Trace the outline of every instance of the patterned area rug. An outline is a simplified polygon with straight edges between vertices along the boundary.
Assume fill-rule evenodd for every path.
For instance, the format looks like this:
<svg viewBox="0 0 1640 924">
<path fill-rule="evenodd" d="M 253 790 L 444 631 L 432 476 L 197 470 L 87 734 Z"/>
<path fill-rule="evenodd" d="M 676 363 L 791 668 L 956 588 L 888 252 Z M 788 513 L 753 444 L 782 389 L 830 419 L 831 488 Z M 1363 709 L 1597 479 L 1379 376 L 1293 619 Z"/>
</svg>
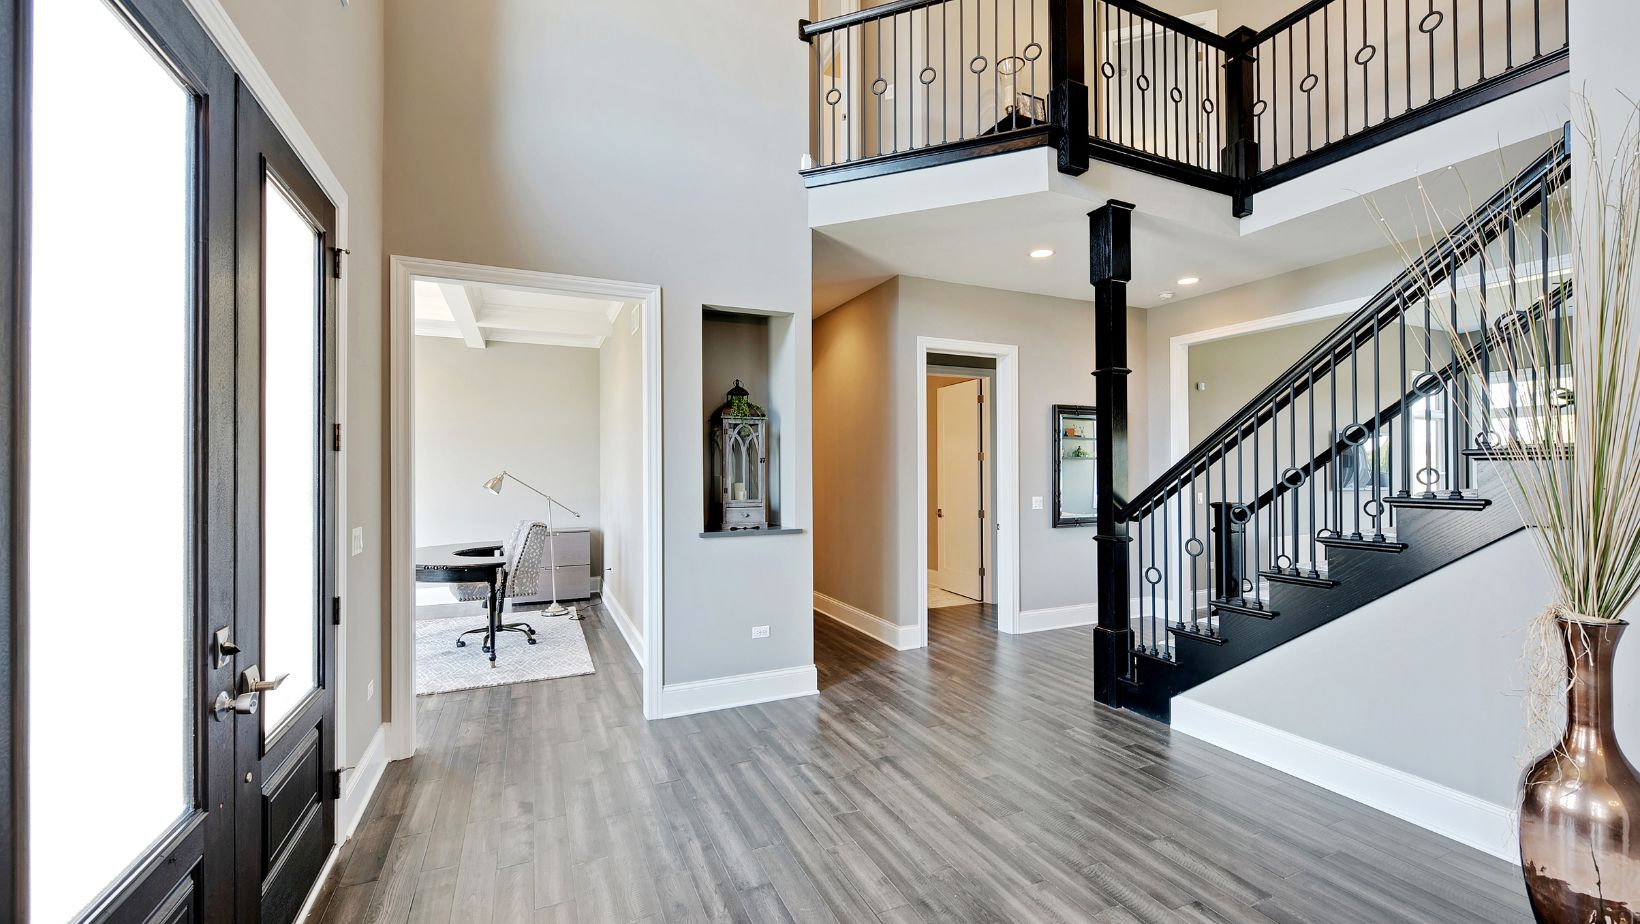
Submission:
<svg viewBox="0 0 1640 924">
<path fill-rule="evenodd" d="M 523 633 L 500 632 L 495 667 L 491 668 L 489 658 L 481 649 L 482 634 L 466 635 L 467 647 L 459 648 L 454 644 L 460 632 L 483 625 L 483 614 L 417 620 L 416 693 L 422 695 L 595 673 L 595 669 L 580 623 L 563 617 L 547 617 L 537 613 L 507 613 L 507 621 L 525 621 L 536 629 L 537 644 L 529 646 Z"/>
</svg>

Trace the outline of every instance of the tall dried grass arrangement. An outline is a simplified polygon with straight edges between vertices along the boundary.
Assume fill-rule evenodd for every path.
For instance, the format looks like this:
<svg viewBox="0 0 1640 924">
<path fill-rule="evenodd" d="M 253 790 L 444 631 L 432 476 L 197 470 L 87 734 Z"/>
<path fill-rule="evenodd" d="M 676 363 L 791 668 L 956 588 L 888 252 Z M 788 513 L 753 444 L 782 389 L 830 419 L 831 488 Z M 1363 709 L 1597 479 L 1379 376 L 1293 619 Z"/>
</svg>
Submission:
<svg viewBox="0 0 1640 924">
<path fill-rule="evenodd" d="M 1546 204 L 1551 252 L 1502 254 L 1497 246 L 1483 247 L 1477 258 L 1496 284 L 1472 293 L 1483 317 L 1502 320 L 1485 331 L 1490 369 L 1531 385 L 1524 390 L 1527 408 L 1516 405 L 1510 439 L 1491 447 L 1515 486 L 1512 498 L 1553 581 L 1556 599 L 1532 624 L 1523 658 L 1527 684 L 1529 755 L 1540 754 L 1558 741 L 1564 716 L 1557 710 L 1569 678 L 1556 618 L 1591 624 L 1618 621 L 1640 593 L 1640 293 L 1635 286 L 1640 248 L 1640 142 L 1632 115 L 1607 156 L 1590 155 L 1582 165 L 1586 177 L 1580 202 L 1565 187 Z M 1457 226 L 1420 183 L 1416 238 L 1394 242 L 1406 266 L 1429 282 L 1446 279 L 1440 267 L 1426 264 L 1423 253 Z M 1569 377 L 1556 376 L 1551 346 L 1558 334 L 1552 312 L 1531 310 L 1546 289 L 1543 276 L 1568 273 L 1575 289 L 1570 300 Z M 1596 121 L 1587 106 L 1576 126 L 1589 151 L 1601 151 Z M 1482 376 L 1479 352 L 1454 349 L 1466 377 Z M 1453 345 L 1477 336 L 1474 330 L 1445 330 Z M 1368 209 L 1389 228 L 1388 217 L 1370 200 Z M 1465 418 L 1473 432 L 1483 432 L 1484 421 Z M 1457 402 L 1461 414 L 1478 417 L 1477 410 Z M 1536 264 L 1537 270 L 1523 275 L 1517 269 Z"/>
</svg>

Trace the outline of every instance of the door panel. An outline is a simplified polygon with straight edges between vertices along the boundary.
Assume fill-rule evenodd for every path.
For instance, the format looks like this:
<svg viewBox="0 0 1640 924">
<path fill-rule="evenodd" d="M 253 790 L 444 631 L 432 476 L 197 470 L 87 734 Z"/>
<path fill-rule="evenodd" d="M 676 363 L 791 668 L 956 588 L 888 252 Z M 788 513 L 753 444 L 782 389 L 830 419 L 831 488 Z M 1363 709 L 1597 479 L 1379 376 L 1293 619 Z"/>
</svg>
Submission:
<svg viewBox="0 0 1640 924">
<path fill-rule="evenodd" d="M 984 507 L 980 453 L 982 445 L 979 402 L 981 383 L 976 379 L 942 387 L 937 391 L 938 499 L 940 531 L 938 580 L 943 589 L 978 600 L 982 597 L 983 531 L 980 510 Z"/>
<path fill-rule="evenodd" d="M 233 289 L 213 268 L 231 264 L 232 171 L 212 168 L 211 149 L 232 150 L 232 121 L 209 116 L 234 111 L 232 74 L 196 22 L 161 0 L 59 0 L 31 5 L 0 1 L 0 39 L 9 62 L 26 62 L 28 92 L 3 99 L 19 132 L 16 185 L 5 187 L 9 234 L 26 256 L 6 326 L 20 375 L 8 378 L 5 405 L 22 409 L 6 451 L 13 478 L 0 488 L 9 536 L 20 550 L 7 564 L 8 618 L 27 626 L 26 643 L 5 653 L 23 658 L 22 727 L 8 729 L 11 748 L 25 735 L 27 813 L 21 851 L 28 870 L 29 921 L 219 919 L 230 907 L 232 884 L 231 723 L 211 719 L 210 702 L 227 676 L 206 658 L 207 639 L 232 619 L 232 443 L 232 406 L 205 396 L 232 393 Z"/>
<path fill-rule="evenodd" d="M 238 120 L 239 216 L 239 561 L 257 564 L 240 569 L 238 629 L 241 689 L 258 680 L 279 684 L 262 692 L 260 722 L 242 722 L 237 738 L 238 777 L 246 783 L 237 807 L 239 855 L 238 909 L 241 919 L 280 924 L 292 921 L 317 878 L 333 839 L 335 819 L 335 632 L 330 616 L 335 584 L 335 453 L 328 435 L 335 416 L 333 291 L 329 272 L 334 208 L 250 94 L 241 87 Z"/>
</svg>

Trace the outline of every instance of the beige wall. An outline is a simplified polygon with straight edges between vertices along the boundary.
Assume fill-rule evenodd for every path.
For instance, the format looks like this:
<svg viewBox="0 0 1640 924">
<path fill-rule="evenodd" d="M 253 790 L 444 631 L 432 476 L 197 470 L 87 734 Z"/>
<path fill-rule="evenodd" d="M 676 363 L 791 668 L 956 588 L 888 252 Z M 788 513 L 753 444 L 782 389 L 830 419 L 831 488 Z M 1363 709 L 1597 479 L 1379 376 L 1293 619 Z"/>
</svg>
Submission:
<svg viewBox="0 0 1640 924">
<path fill-rule="evenodd" d="M 385 387 L 382 217 L 384 56 L 383 51 L 383 0 L 352 0 L 346 7 L 332 0 L 291 0 L 273 4 L 260 0 L 221 0 L 236 25 L 344 187 L 348 197 L 346 300 L 347 304 L 347 509 L 341 513 L 347 526 L 364 528 L 364 552 L 348 558 L 344 597 L 345 689 L 340 691 L 338 708 L 346 717 L 345 739 L 337 746 L 348 765 L 356 763 L 386 715 L 388 677 L 385 639 L 387 611 L 384 556 L 387 534 L 385 507 Z M 374 686 L 376 697 L 366 697 L 367 686 Z"/>
<path fill-rule="evenodd" d="M 769 402 L 782 410 L 784 520 L 808 528 L 810 239 L 798 162 L 808 143 L 806 58 L 792 31 L 807 9 L 806 0 L 737 0 L 712 5 L 645 0 L 609 3 L 526 0 L 397 0 L 387 23 L 387 245 L 392 253 L 656 284 L 663 289 L 665 682 L 674 683 L 812 664 L 810 535 L 703 540 L 702 308 L 709 304 L 790 314 L 780 345 L 787 353 Z M 771 625 L 770 638 L 751 639 L 754 625 Z"/>
<path fill-rule="evenodd" d="M 643 465 L 642 441 L 643 399 L 641 305 L 622 308 L 600 352 L 598 370 L 600 399 L 597 438 L 599 460 L 599 492 L 601 531 L 601 595 L 606 605 L 612 602 L 629 615 L 633 627 L 641 634 L 644 626 Z"/>
<path fill-rule="evenodd" d="M 1093 603 L 1092 529 L 1053 529 L 1048 501 L 1052 487 L 1052 406 L 1057 403 L 1093 404 L 1093 307 L 1084 302 L 898 276 L 816 320 L 815 392 L 825 398 L 816 405 L 816 590 L 902 626 L 917 623 L 918 586 L 927 576 L 917 572 L 917 540 L 928 525 L 917 518 L 916 393 L 928 386 L 914 361 L 918 336 L 1018 345 L 1020 362 L 1019 410 L 1020 610 Z M 1143 348 L 1143 321 L 1134 310 L 1131 350 Z M 1034 496 L 1045 498 L 1043 510 L 1030 509 Z"/>
<path fill-rule="evenodd" d="M 452 338 L 415 337 L 414 398 L 415 546 L 485 539 L 510 539 L 519 519 L 547 520 L 547 501 L 513 482 L 497 496 L 481 489 L 482 482 L 505 469 L 583 515 L 579 520 L 554 510 L 555 526 L 592 529 L 593 574 L 602 573 L 599 485 L 600 351 L 595 349 L 496 342 L 480 350 Z"/>
<path fill-rule="evenodd" d="M 1145 310 L 1144 367 L 1135 362 L 1133 378 L 1144 382 L 1143 388 L 1136 384 L 1130 406 L 1133 416 L 1148 421 L 1148 434 L 1139 438 L 1149 455 L 1134 460 L 1132 485 L 1135 493 L 1177 459 L 1170 446 L 1171 338 L 1343 302 L 1362 303 L 1401 271 L 1403 263 L 1390 247 L 1193 298 Z M 1261 388 L 1286 369 L 1286 365 L 1251 356 L 1247 362 L 1261 371 L 1248 373 L 1251 378 L 1265 376 Z"/>
</svg>

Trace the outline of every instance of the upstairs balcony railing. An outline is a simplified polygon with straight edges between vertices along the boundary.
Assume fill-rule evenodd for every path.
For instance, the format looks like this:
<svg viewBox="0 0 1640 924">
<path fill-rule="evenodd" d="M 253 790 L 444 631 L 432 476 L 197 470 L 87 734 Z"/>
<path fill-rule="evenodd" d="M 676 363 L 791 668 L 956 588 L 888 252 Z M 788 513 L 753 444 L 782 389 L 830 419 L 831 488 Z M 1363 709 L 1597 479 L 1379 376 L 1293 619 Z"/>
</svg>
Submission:
<svg viewBox="0 0 1640 924">
<path fill-rule="evenodd" d="M 1568 0 L 1313 0 L 1260 32 L 1240 27 L 1225 35 L 1132 0 L 894 0 L 799 28 L 811 54 L 812 165 L 803 171 L 811 186 L 1040 145 L 1057 146 L 1061 171 L 1078 174 L 1093 157 L 1155 172 L 1235 196 L 1237 214 L 1246 214 L 1253 192 L 1566 71 Z"/>
</svg>

